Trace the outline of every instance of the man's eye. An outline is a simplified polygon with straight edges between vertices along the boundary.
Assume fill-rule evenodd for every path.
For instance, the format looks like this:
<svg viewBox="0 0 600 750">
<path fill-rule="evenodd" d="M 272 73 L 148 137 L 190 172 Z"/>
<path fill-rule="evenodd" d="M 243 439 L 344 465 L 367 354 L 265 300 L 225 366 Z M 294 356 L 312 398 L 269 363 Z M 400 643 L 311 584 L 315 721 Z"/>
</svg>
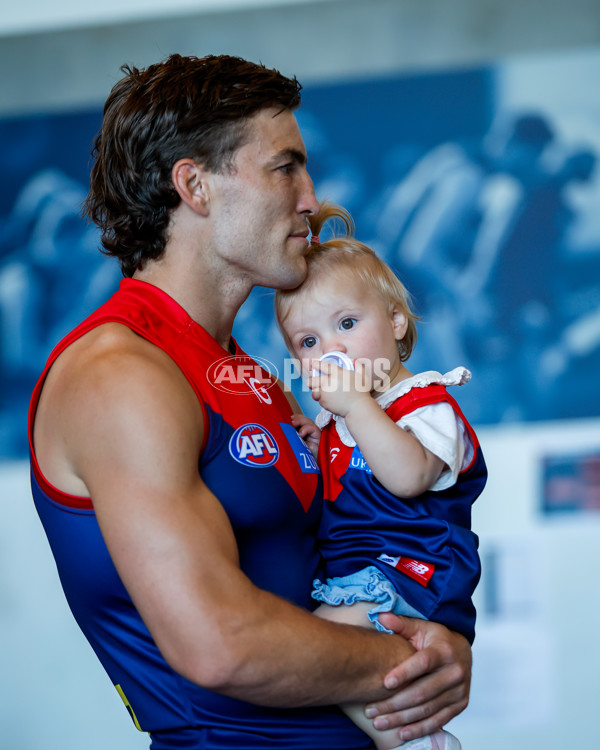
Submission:
<svg viewBox="0 0 600 750">
<path fill-rule="evenodd" d="M 349 330 L 353 328 L 356 322 L 356 320 L 352 318 L 346 318 L 342 320 L 340 324 L 340 328 L 344 330 Z"/>
<path fill-rule="evenodd" d="M 311 348 L 315 346 L 317 342 L 317 341 L 316 337 L 311 336 L 304 338 L 301 342 L 301 346 L 304 348 Z"/>
<path fill-rule="evenodd" d="M 294 165 L 293 161 L 282 165 L 277 168 L 285 174 L 289 174 L 293 171 Z"/>
</svg>

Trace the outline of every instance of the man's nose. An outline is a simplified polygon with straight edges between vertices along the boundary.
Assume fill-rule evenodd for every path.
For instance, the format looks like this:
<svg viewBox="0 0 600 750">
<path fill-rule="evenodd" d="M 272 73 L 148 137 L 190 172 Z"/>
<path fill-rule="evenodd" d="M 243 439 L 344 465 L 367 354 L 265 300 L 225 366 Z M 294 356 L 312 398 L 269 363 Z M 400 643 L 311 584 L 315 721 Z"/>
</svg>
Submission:
<svg viewBox="0 0 600 750">
<path fill-rule="evenodd" d="M 298 213 L 309 215 L 313 215 L 318 212 L 320 205 L 316 197 L 313 182 L 307 170 L 304 168 L 304 178 L 303 178 L 298 201 Z"/>
</svg>

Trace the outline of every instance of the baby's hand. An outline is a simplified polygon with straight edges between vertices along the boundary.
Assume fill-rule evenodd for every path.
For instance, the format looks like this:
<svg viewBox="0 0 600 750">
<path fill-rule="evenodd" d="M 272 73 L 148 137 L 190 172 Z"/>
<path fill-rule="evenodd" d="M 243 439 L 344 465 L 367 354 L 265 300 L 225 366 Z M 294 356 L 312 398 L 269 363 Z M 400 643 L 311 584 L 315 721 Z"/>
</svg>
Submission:
<svg viewBox="0 0 600 750">
<path fill-rule="evenodd" d="M 322 407 L 339 416 L 346 417 L 355 405 L 366 398 L 370 398 L 370 393 L 372 389 L 372 377 L 371 368 L 360 360 L 356 360 L 353 371 L 346 369 L 329 362 L 314 362 L 313 367 L 320 372 L 308 379 L 308 384 L 312 391 L 312 396 Z"/>
<path fill-rule="evenodd" d="M 313 420 L 301 413 L 294 413 L 291 418 L 292 424 L 296 428 L 299 435 L 306 443 L 314 457 L 317 458 L 321 432 Z"/>
</svg>

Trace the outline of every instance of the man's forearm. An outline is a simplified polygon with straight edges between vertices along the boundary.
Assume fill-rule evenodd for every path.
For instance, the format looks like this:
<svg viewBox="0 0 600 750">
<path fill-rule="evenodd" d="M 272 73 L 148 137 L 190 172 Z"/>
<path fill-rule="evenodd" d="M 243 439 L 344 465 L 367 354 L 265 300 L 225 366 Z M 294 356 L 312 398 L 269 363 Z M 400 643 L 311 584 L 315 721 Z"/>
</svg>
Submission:
<svg viewBox="0 0 600 750">
<path fill-rule="evenodd" d="M 220 635 L 221 653 L 213 652 L 208 658 L 219 658 L 219 665 L 207 678 L 206 659 L 188 660 L 189 667 L 181 669 L 186 677 L 218 692 L 257 704 L 276 707 L 291 707 L 334 704 L 352 701 L 374 701 L 386 698 L 391 694 L 383 685 L 383 678 L 392 669 L 416 651 L 404 638 L 364 628 L 327 622 L 268 593 L 259 591 L 252 607 L 228 616 L 223 622 Z M 203 665 L 198 672 L 194 671 L 193 662 Z"/>
</svg>

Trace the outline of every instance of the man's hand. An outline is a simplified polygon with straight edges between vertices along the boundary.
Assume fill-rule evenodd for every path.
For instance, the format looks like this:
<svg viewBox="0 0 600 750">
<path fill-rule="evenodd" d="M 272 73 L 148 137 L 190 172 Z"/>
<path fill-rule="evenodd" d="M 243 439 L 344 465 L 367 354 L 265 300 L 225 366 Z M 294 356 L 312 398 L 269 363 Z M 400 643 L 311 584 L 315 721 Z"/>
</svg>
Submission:
<svg viewBox="0 0 600 750">
<path fill-rule="evenodd" d="M 471 677 L 472 657 L 470 645 L 464 637 L 432 622 L 387 614 L 380 615 L 382 623 L 404 637 L 416 648 L 416 652 L 386 675 L 384 683 L 387 688 L 396 691 L 392 698 L 367 706 L 366 715 L 373 719 L 376 729 L 387 729 L 399 727 L 399 737 L 403 742 L 435 732 L 464 710 L 468 704 Z"/>
</svg>

